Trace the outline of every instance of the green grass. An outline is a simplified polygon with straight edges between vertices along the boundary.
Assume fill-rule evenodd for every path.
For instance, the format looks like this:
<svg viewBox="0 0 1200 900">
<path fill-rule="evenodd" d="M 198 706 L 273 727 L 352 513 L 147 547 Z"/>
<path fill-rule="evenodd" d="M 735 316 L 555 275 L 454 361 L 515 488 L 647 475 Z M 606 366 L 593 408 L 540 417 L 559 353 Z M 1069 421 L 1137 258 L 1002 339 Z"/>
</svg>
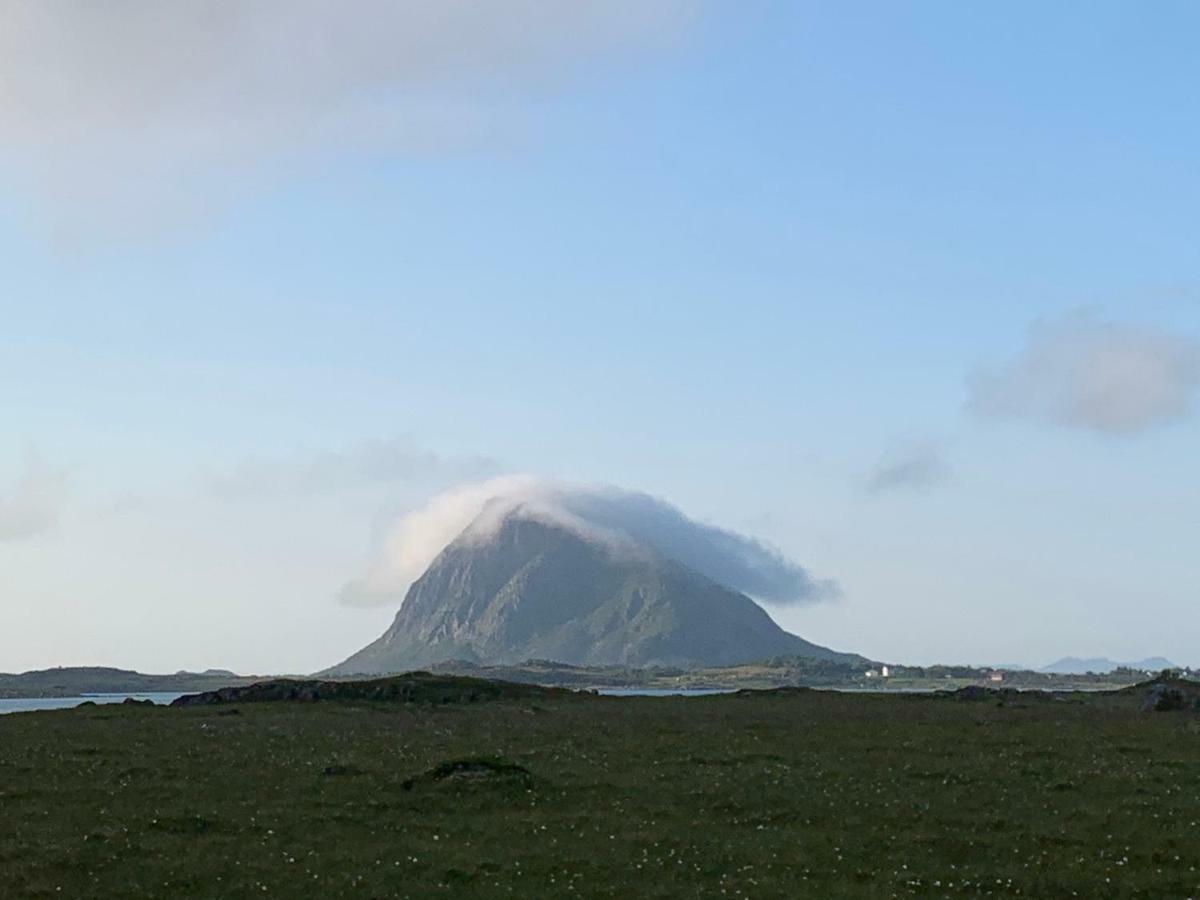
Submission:
<svg viewBox="0 0 1200 900">
<path fill-rule="evenodd" d="M 190 708 L 98 707 L 0 717 L 0 896 L 9 897 L 803 897 L 980 896 L 1181 898 L 1200 895 L 1200 721 L 1194 713 L 1139 713 L 1136 698 L 1095 697 L 1073 701 L 963 702 L 944 698 L 785 692 L 775 695 L 668 698 L 537 697 L 434 706 L 360 702 L 266 703 Z"/>
</svg>

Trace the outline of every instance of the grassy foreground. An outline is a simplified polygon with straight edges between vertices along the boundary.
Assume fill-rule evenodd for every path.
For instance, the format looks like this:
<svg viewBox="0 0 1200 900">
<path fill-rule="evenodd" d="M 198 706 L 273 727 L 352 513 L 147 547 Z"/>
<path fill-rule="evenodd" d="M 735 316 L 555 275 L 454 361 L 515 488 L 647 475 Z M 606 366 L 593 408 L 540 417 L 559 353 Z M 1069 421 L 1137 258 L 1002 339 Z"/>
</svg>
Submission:
<svg viewBox="0 0 1200 900">
<path fill-rule="evenodd" d="M 438 704 L 350 701 L 249 703 L 182 708 L 102 707 L 0 716 L 0 896 L 8 897 L 793 897 L 988 896 L 1181 898 L 1200 896 L 1200 719 L 1192 712 L 1141 712 L 1137 696 L 986 700 L 785 691 L 695 698 L 612 698 L 556 693 Z"/>
</svg>

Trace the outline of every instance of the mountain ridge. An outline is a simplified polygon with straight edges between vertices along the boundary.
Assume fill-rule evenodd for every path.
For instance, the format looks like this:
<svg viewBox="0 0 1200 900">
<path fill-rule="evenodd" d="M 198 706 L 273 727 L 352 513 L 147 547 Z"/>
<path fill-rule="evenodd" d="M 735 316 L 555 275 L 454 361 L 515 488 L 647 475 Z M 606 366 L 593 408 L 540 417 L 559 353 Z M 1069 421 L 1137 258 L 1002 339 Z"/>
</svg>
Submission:
<svg viewBox="0 0 1200 900">
<path fill-rule="evenodd" d="M 1166 658 L 1158 656 L 1130 662 L 1118 662 L 1104 657 L 1082 658 L 1067 656 L 1045 666 L 1037 671 L 1056 674 L 1084 674 L 1088 672 L 1104 674 L 1121 667 L 1156 672 L 1180 667 Z"/>
</svg>

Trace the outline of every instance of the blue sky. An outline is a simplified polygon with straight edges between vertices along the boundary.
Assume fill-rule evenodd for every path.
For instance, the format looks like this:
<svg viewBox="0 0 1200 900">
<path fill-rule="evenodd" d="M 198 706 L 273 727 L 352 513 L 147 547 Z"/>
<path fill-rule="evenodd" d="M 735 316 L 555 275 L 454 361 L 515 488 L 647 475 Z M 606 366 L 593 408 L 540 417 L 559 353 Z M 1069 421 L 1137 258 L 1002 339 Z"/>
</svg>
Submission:
<svg viewBox="0 0 1200 900">
<path fill-rule="evenodd" d="M 580 4 L 578 14 L 523 1 L 481 23 L 465 3 L 441 17 L 424 4 L 363 4 L 354 22 L 322 0 L 302 3 L 287 24 L 272 0 L 248 4 L 258 17 L 204 22 L 201 5 L 161 22 L 134 0 L 100 24 L 77 2 L 46 12 L 15 3 L 6 32 L 28 52 L 0 53 L 0 311 L 0 403 L 5 411 L 0 463 L 0 670 L 84 663 L 301 672 L 334 662 L 376 636 L 395 610 L 341 607 L 337 588 L 367 566 L 390 522 L 459 483 L 513 471 L 646 491 L 700 519 L 764 539 L 843 591 L 841 599 L 770 610 L 782 624 L 812 640 L 890 660 L 1043 663 L 1063 654 L 1195 658 L 1200 435 L 1194 411 L 1200 319 L 1197 26 L 1193 4 L 669 3 L 643 14 L 632 4 Z M 319 66 L 305 55 L 312 34 L 335 34 Z"/>
</svg>

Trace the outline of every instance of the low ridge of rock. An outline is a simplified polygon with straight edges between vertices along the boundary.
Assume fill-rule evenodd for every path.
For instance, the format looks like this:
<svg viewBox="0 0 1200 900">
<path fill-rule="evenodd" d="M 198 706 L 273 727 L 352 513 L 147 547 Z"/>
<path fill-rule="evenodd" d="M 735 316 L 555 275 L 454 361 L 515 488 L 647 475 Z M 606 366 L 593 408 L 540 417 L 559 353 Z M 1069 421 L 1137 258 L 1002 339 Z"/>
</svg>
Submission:
<svg viewBox="0 0 1200 900">
<path fill-rule="evenodd" d="M 471 703 L 511 699 L 543 698 L 571 693 L 560 689 L 458 676 L 436 675 L 425 672 L 412 672 L 400 676 L 356 681 L 278 679 L 183 696 L 173 701 L 172 706 L 204 706 L 221 704 L 279 702 L 307 703 L 323 701 L 362 701 L 434 704 Z"/>
</svg>

